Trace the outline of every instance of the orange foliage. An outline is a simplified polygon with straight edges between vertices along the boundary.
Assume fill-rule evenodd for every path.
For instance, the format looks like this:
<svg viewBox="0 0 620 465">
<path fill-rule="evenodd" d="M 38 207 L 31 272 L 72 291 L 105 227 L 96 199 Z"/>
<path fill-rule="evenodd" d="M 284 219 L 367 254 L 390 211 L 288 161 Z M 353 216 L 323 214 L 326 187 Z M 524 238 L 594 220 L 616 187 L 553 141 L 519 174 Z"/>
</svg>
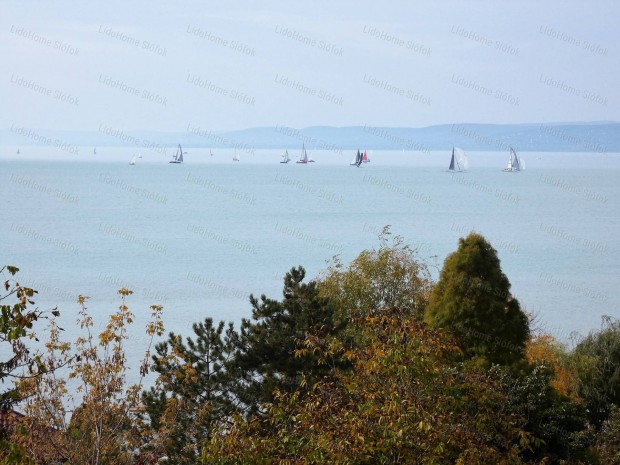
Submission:
<svg viewBox="0 0 620 465">
<path fill-rule="evenodd" d="M 560 394 L 575 400 L 581 400 L 576 392 L 577 382 L 575 375 L 572 370 L 568 367 L 566 351 L 562 344 L 549 334 L 541 334 L 543 335 L 532 336 L 526 346 L 526 358 L 530 364 L 543 364 L 551 368 L 554 373 L 554 379 L 551 383 L 552 387 Z"/>
</svg>

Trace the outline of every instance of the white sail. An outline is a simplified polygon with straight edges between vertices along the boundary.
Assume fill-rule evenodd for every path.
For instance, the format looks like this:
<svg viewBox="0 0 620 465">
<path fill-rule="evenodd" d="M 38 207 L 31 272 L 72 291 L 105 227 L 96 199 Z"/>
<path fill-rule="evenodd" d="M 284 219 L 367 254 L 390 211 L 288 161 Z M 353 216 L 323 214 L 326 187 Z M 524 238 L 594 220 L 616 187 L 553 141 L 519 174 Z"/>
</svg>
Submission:
<svg viewBox="0 0 620 465">
<path fill-rule="evenodd" d="M 503 171 L 506 172 L 518 172 L 524 169 L 522 161 L 518 156 L 515 150 L 511 146 L 510 150 L 508 163 L 506 167 Z"/>
<path fill-rule="evenodd" d="M 453 172 L 463 172 L 469 170 L 469 161 L 463 149 L 457 147 L 453 147 L 449 166 L 448 171 Z"/>
<path fill-rule="evenodd" d="M 351 166 L 355 166 L 357 165 L 357 161 L 359 157 L 357 153 L 353 158 L 350 164 Z"/>
<path fill-rule="evenodd" d="M 181 145 L 179 144 L 176 152 L 172 159 L 169 163 L 173 163 L 178 164 L 183 163 L 183 155 L 188 152 L 183 152 Z"/>
<path fill-rule="evenodd" d="M 237 150 L 235 150 L 235 154 L 233 158 L 233 161 L 240 161 L 240 160 Z"/>
<path fill-rule="evenodd" d="M 302 150 L 300 158 L 297 162 L 297 163 L 301 163 L 305 164 L 308 163 L 308 156 L 305 148 L 305 144 L 302 143 Z"/>
<path fill-rule="evenodd" d="M 465 153 L 461 148 L 455 147 L 453 151 L 455 158 L 456 168 L 460 171 L 467 171 L 469 168 L 469 161 Z"/>
<path fill-rule="evenodd" d="M 129 163 L 129 165 L 135 165 L 136 163 L 136 157 L 134 156 Z"/>
</svg>

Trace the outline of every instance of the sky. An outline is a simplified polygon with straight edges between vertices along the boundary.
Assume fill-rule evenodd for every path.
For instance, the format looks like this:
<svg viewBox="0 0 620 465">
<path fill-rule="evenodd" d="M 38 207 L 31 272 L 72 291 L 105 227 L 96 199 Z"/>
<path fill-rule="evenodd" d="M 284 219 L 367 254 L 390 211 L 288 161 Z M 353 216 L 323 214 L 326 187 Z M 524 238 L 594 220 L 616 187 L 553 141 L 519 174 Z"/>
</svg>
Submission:
<svg viewBox="0 0 620 465">
<path fill-rule="evenodd" d="M 0 0 L 0 128 L 18 127 L 93 131 L 105 126 L 126 130 L 183 131 L 190 125 L 216 131 L 265 126 L 381 126 L 418 127 L 456 123 L 538 123 L 580 121 L 620 121 L 620 30 L 617 26 L 620 4 L 617 0 L 577 1 L 320 1 L 304 2 L 278 1 L 103 1 L 99 2 Z"/>
</svg>

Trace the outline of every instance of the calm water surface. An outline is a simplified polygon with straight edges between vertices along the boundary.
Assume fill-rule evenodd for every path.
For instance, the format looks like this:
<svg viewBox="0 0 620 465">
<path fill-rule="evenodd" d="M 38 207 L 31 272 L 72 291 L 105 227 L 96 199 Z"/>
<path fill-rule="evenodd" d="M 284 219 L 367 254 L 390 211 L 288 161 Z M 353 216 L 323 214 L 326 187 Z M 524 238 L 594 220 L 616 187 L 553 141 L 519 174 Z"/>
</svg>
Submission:
<svg viewBox="0 0 620 465">
<path fill-rule="evenodd" d="M 373 151 L 370 163 L 359 169 L 348 165 L 354 153 L 310 152 L 316 163 L 305 165 L 294 164 L 298 154 L 291 150 L 292 163 L 279 164 L 281 151 L 265 150 L 240 154 L 241 162 L 232 162 L 233 150 L 188 149 L 184 165 L 168 164 L 172 151 L 167 154 L 144 153 L 135 166 L 127 164 L 137 151 L 126 148 L 84 148 L 79 156 L 50 154 L 42 147 L 22 147 L 18 157 L 13 149 L 0 152 L 0 193 L 3 200 L 0 228 L 2 263 L 21 267 L 21 281 L 41 291 L 37 302 L 41 308 L 58 306 L 69 337 L 78 309 L 75 299 L 78 294 L 90 296 L 89 307 L 100 323 L 120 303 L 114 291 L 127 286 L 136 292 L 128 300 L 141 326 L 146 320 L 150 303 L 164 304 L 166 329 L 189 335 L 191 324 L 206 317 L 236 321 L 251 314 L 247 298 L 250 293 L 281 297 L 282 275 L 292 266 L 303 265 L 311 278 L 324 269 L 326 260 L 337 254 L 347 263 L 363 249 L 378 246 L 377 234 L 385 224 L 419 250 L 419 254 L 440 267 L 446 255 L 457 248 L 458 238 L 473 230 L 483 233 L 496 248 L 515 295 L 527 310 L 536 314 L 545 328 L 566 342 L 573 331 L 582 334 L 599 327 L 602 315 L 620 316 L 618 286 L 620 279 L 620 156 L 616 154 L 556 153 L 523 153 L 528 170 L 513 174 L 501 172 L 508 156 L 500 153 L 470 153 L 470 171 L 462 174 L 446 173 L 450 152 L 412 153 Z"/>
</svg>

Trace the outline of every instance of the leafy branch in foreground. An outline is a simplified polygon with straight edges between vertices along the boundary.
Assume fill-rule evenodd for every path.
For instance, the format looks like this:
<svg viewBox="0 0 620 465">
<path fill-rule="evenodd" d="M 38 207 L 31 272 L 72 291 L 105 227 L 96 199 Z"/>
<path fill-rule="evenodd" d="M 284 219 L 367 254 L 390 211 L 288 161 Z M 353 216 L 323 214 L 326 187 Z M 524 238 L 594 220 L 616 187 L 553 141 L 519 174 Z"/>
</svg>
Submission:
<svg viewBox="0 0 620 465">
<path fill-rule="evenodd" d="M 133 293 L 127 289 L 120 289 L 121 304 L 116 312 L 111 315 L 103 331 L 96 336 L 93 332 L 94 324 L 86 306 L 87 297 L 80 296 L 78 301 L 80 306 L 78 323 L 84 334 L 72 343 L 61 341 L 58 327 L 52 320 L 49 336 L 45 345 L 45 353 L 40 355 L 41 363 L 48 369 L 64 366 L 62 370 L 49 371 L 45 376 L 22 380 L 19 384 L 19 390 L 27 399 L 24 408 L 25 416 L 23 422 L 25 434 L 16 434 L 13 439 L 20 443 L 38 464 L 53 460 L 88 465 L 133 463 L 133 455 L 143 442 L 141 436 L 142 426 L 136 413 L 140 405 L 140 393 L 144 377 L 149 369 L 150 348 L 154 337 L 164 333 L 161 318 L 162 306 L 152 306 L 151 321 L 147 324 L 146 333 L 149 339 L 147 352 L 140 368 L 140 377 L 138 383 L 127 387 L 127 370 L 126 343 L 129 339 L 128 327 L 134 322 L 134 316 L 126 304 L 126 298 Z"/>
<path fill-rule="evenodd" d="M 13 266 L 4 266 L 0 269 L 0 273 L 3 277 L 3 290 L 0 296 L 0 347 L 11 354 L 7 360 L 0 360 L 0 383 L 4 385 L 5 379 L 16 379 L 37 377 L 46 369 L 38 356 L 32 355 L 26 344 L 27 340 L 37 340 L 33 327 L 37 321 L 50 315 L 58 317 L 59 313 L 56 309 L 44 311 L 32 307 L 35 305 L 34 298 L 38 291 L 22 285 L 14 278 L 20 269 Z M 9 388 L 0 392 L 0 411 L 8 410 L 19 398 L 19 393 L 13 388 Z M 14 303 L 8 303 L 11 299 L 15 299 Z"/>
</svg>

